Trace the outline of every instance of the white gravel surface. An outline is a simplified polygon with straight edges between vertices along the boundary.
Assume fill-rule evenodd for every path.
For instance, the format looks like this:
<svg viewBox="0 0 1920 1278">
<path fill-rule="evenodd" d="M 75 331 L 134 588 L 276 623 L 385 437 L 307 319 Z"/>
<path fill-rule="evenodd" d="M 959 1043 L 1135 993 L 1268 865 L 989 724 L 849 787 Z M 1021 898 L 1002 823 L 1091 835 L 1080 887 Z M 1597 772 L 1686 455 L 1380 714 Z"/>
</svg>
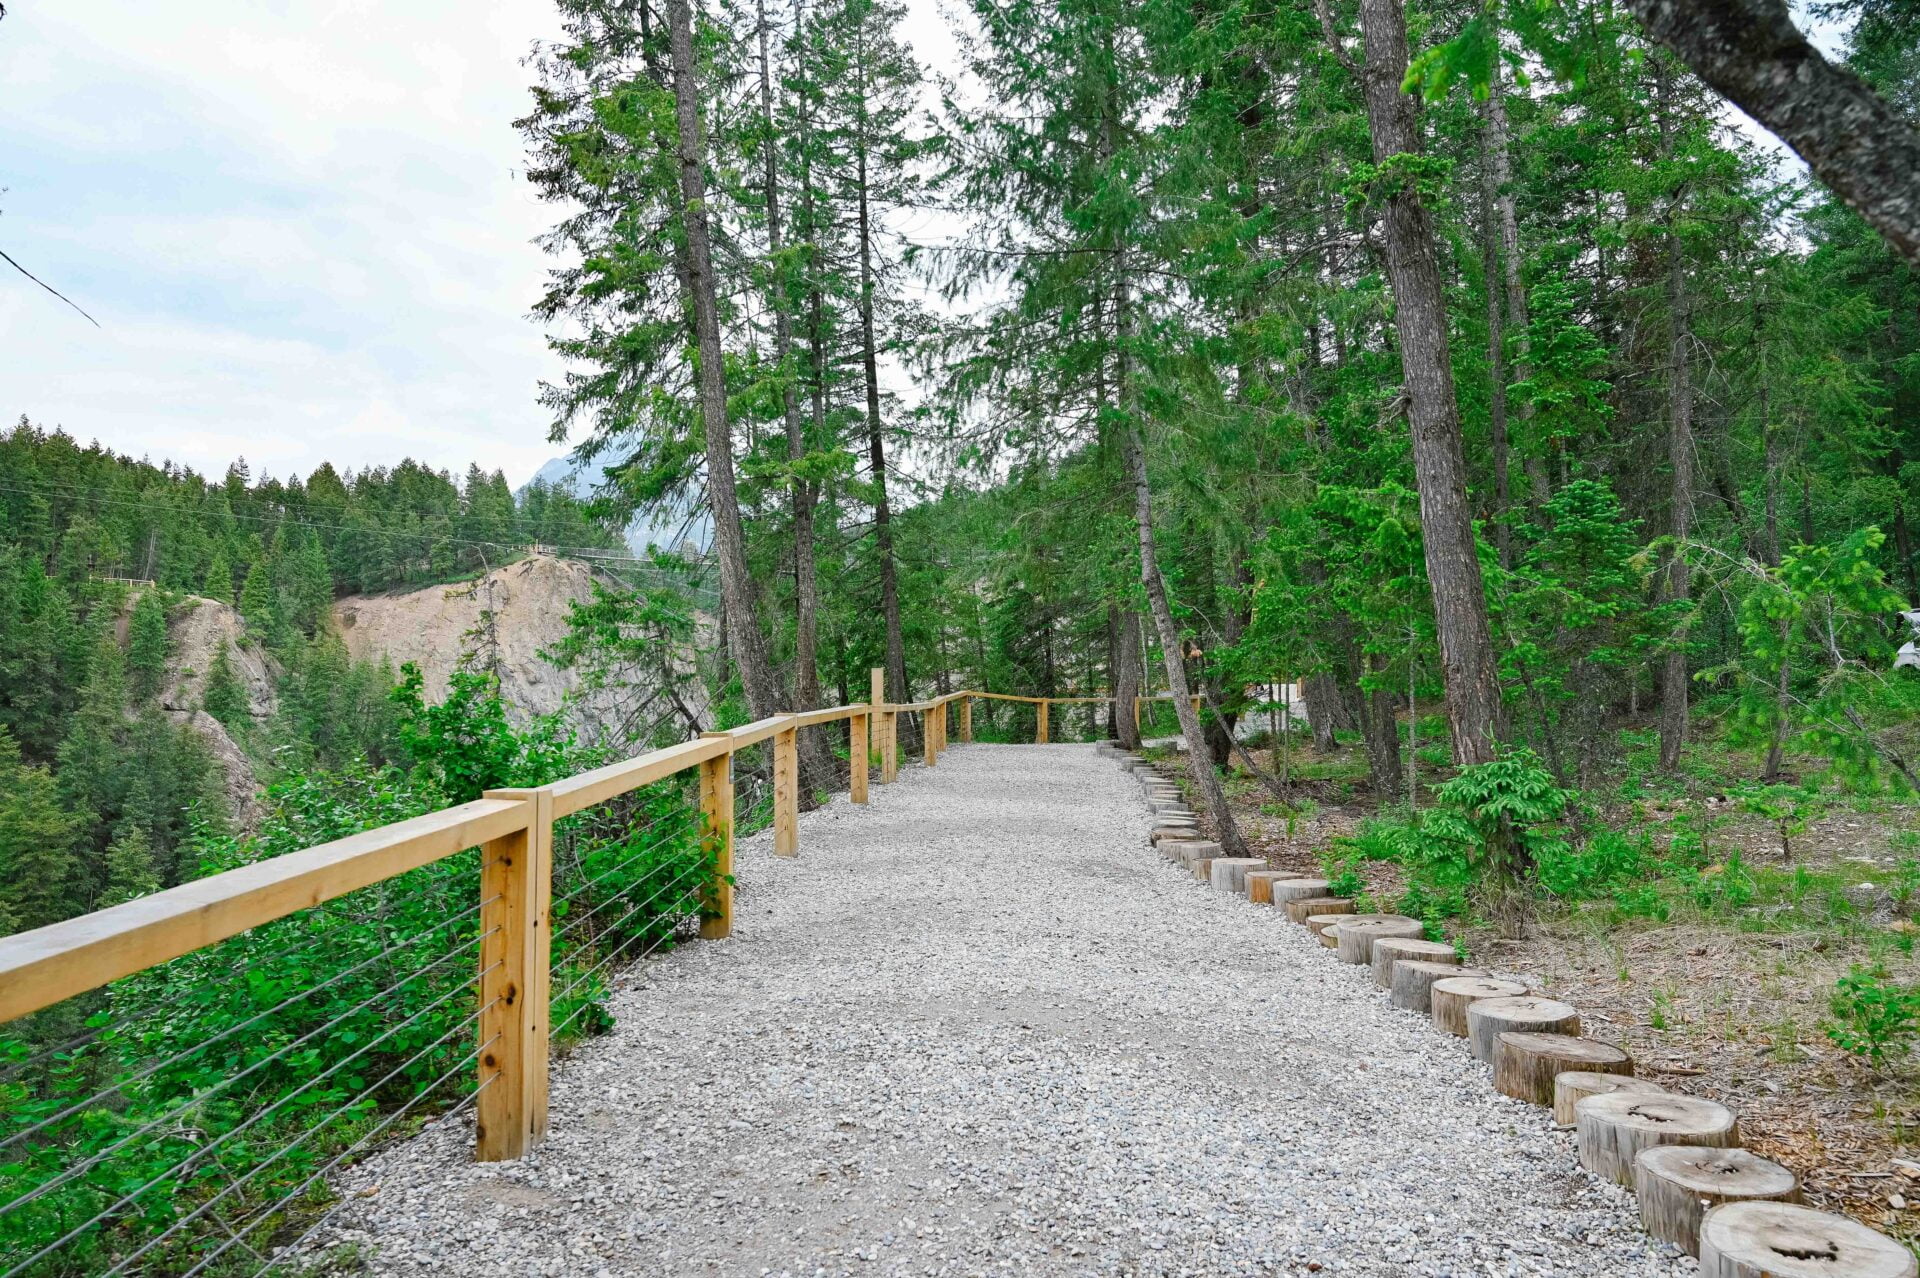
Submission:
<svg viewBox="0 0 1920 1278">
<path fill-rule="evenodd" d="M 741 843 L 735 938 L 690 945 L 628 974 L 613 1002 L 618 1028 L 556 1064 L 549 1140 L 522 1163 L 473 1165 L 469 1120 L 447 1120 L 357 1169 L 338 1186 L 350 1198 L 329 1241 L 350 1244 L 351 1268 L 391 1274 L 726 1275 L 1060 1274 L 1691 1275 L 1695 1264 L 1640 1232 L 1629 1194 L 1588 1177 L 1544 1111 L 1497 1095 L 1464 1044 L 1387 1005 L 1365 969 L 1342 965 L 1277 911 L 1213 893 L 1148 850 L 1149 815 L 1136 783 L 1088 746 L 957 746 L 932 771 L 911 768 L 863 809 L 841 800 L 801 819 L 800 859 L 775 861 L 765 837 Z"/>
</svg>

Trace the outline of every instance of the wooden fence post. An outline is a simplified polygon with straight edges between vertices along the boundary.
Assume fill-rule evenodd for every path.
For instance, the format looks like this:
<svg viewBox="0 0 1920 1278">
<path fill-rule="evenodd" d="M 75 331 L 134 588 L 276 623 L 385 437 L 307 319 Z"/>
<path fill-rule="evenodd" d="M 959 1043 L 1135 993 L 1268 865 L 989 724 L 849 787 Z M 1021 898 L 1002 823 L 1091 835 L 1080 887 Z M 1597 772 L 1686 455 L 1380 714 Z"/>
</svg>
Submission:
<svg viewBox="0 0 1920 1278">
<path fill-rule="evenodd" d="M 869 743 L 870 714 L 860 713 L 849 717 L 849 781 L 851 802 L 866 805 L 869 801 L 869 772 L 870 766 Z"/>
<path fill-rule="evenodd" d="M 518 1159 L 545 1135 L 547 1123 L 551 871 L 553 801 L 549 788 L 489 790 L 483 797 L 521 801 L 526 814 L 525 827 L 482 846 L 479 1045 L 476 1159 L 483 1161 Z"/>
<path fill-rule="evenodd" d="M 960 700 L 960 738 L 963 743 L 969 743 L 973 742 L 972 718 L 973 698 L 967 697 Z"/>
<path fill-rule="evenodd" d="M 1037 720 L 1036 743 L 1041 744 L 1049 744 L 1049 702 L 1042 698 L 1037 704 Z"/>
<path fill-rule="evenodd" d="M 930 768 L 937 766 L 939 748 L 939 729 L 937 719 L 944 716 L 944 706 L 936 704 L 922 713 L 923 756 L 925 765 Z"/>
<path fill-rule="evenodd" d="M 732 756 L 731 752 L 700 763 L 699 768 L 700 802 L 707 837 L 715 857 L 714 877 L 708 893 L 706 915 L 700 923 L 700 938 L 710 940 L 724 939 L 731 935 L 734 896 L 733 871 L 734 792 L 732 770 Z M 726 732 L 704 732 L 704 738 L 731 736 Z"/>
<path fill-rule="evenodd" d="M 873 746 L 879 753 L 879 780 L 883 783 L 892 783 L 897 777 L 897 712 L 889 708 L 886 696 L 883 668 L 872 668 L 870 674 L 871 704 L 877 709 L 871 730 L 875 735 Z"/>
<path fill-rule="evenodd" d="M 798 777 L 797 768 L 797 729 L 788 728 L 774 735 L 774 855 L 784 857 L 797 856 Z"/>
</svg>

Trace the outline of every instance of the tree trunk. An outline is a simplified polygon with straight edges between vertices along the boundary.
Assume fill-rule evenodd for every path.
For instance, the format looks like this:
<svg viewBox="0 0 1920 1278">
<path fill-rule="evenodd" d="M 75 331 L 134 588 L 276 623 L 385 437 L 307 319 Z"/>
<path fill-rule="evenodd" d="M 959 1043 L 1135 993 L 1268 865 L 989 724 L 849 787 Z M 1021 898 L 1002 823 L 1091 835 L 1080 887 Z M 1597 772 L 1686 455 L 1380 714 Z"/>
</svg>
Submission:
<svg viewBox="0 0 1920 1278">
<path fill-rule="evenodd" d="M 1784 0 L 1629 0 L 1627 5 L 1655 40 L 1671 49 L 1701 78 L 1782 139 L 1836 195 L 1879 231 L 1910 264 L 1920 268 L 1920 128 L 1849 70 L 1829 62 L 1799 31 Z"/>
<path fill-rule="evenodd" d="M 864 107 L 865 67 L 863 46 L 856 50 L 854 62 L 862 104 L 854 139 L 857 191 L 857 222 L 860 277 L 859 310 L 869 469 L 875 493 L 875 532 L 880 571 L 883 621 L 885 632 L 885 666 L 889 700 L 900 702 L 909 700 L 902 620 L 887 480 L 878 374 L 874 296 L 876 287 L 872 252 L 873 230 L 868 183 L 867 159 L 871 140 L 867 136 L 868 119 Z M 910 715 L 901 724 L 903 747 L 911 750 L 918 731 Z"/>
<path fill-rule="evenodd" d="M 668 0 L 669 41 L 676 109 L 677 157 L 684 223 L 683 286 L 697 364 L 697 388 L 705 439 L 708 493 L 730 650 L 749 706 L 756 718 L 771 716 L 785 708 L 758 622 L 753 586 L 747 562 L 734 471 L 703 164 L 704 142 L 692 44 L 692 16 L 689 0 Z"/>
<path fill-rule="evenodd" d="M 1464 765 L 1490 761 L 1496 754 L 1501 714 L 1486 601 L 1466 483 L 1464 455 L 1448 345 L 1447 321 L 1432 220 L 1410 175 L 1387 195 L 1383 226 L 1412 436 L 1412 450 L 1420 498 L 1426 563 L 1433 596 L 1455 760 Z M 1366 57 L 1363 80 L 1376 164 L 1387 165 L 1399 156 L 1417 157 L 1421 150 L 1415 99 L 1400 88 L 1409 62 L 1402 0 L 1362 0 L 1360 7 Z"/>
<path fill-rule="evenodd" d="M 1694 495 L 1690 306 L 1683 247 L 1672 222 L 1678 215 L 1678 191 L 1669 210 L 1667 299 L 1670 315 L 1669 448 L 1671 467 L 1671 531 L 1675 544 L 1666 565 L 1665 596 L 1672 604 L 1685 605 L 1690 601 L 1690 574 L 1686 543 L 1689 536 Z M 1687 735 L 1690 680 L 1684 641 L 1688 623 L 1682 620 L 1680 636 L 1663 660 L 1660 729 L 1660 766 L 1665 772 L 1676 770 Z M 1672 157 L 1674 124 L 1669 79 L 1660 59 L 1652 60 L 1659 106 L 1659 127 L 1663 157 Z"/>
<path fill-rule="evenodd" d="M 784 278 L 782 212 L 776 158 L 776 137 L 766 0 L 757 0 L 760 102 L 766 134 L 763 143 L 763 191 L 770 272 L 770 303 L 774 318 L 775 358 L 781 380 L 783 418 L 790 462 L 800 463 L 807 454 L 808 444 L 791 367 L 794 347 L 793 325 Z M 796 473 L 789 478 L 792 514 L 795 596 L 794 691 L 792 704 L 784 708 L 801 711 L 819 708 L 817 567 L 814 550 L 814 529 L 817 486 Z M 821 729 L 813 728 L 798 733 L 798 751 L 801 770 L 800 805 L 804 811 L 816 807 L 815 793 L 836 788 L 838 771 Z"/>
<path fill-rule="evenodd" d="M 1113 690 L 1115 697 L 1115 737 L 1125 749 L 1138 750 L 1141 744 L 1139 729 L 1134 716 L 1135 699 L 1142 694 L 1143 672 L 1141 655 L 1139 614 L 1130 608 L 1119 608 L 1116 613 Z"/>
</svg>

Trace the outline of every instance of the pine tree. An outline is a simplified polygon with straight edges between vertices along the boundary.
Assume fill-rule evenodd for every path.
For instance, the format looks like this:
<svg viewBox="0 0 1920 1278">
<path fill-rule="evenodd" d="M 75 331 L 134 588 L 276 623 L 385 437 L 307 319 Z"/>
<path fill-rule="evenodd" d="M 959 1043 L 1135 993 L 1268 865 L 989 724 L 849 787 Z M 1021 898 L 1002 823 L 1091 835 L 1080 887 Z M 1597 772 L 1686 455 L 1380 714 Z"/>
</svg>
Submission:
<svg viewBox="0 0 1920 1278">
<path fill-rule="evenodd" d="M 124 828 L 108 846 L 105 859 L 106 885 L 101 895 L 93 905 L 97 910 L 160 891 L 161 882 L 156 870 L 152 840 L 144 828 L 135 823 Z"/>
<path fill-rule="evenodd" d="M 0 726 L 0 927 L 10 923 L 16 929 L 39 927 L 79 913 L 82 905 L 76 898 L 76 847 L 84 822 L 63 801 L 58 784 L 45 769 L 24 764 L 12 735 Z"/>
<path fill-rule="evenodd" d="M 231 605 L 234 599 L 233 588 L 233 573 L 223 545 L 217 545 L 205 574 L 201 592 L 205 597 L 221 603 Z"/>
<path fill-rule="evenodd" d="M 254 561 L 248 573 L 239 601 L 239 610 L 251 634 L 272 643 L 277 640 L 282 623 L 279 607 L 279 598 L 272 581 L 273 571 L 263 555 Z"/>
<path fill-rule="evenodd" d="M 170 646 L 166 606 L 159 591 L 148 590 L 141 593 L 132 611 L 129 624 L 129 644 L 126 663 L 130 693 L 136 702 L 144 702 L 157 695 L 167 675 Z"/>
<path fill-rule="evenodd" d="M 247 695 L 233 669 L 229 644 L 223 638 L 217 648 L 208 670 L 204 687 L 202 708 L 211 716 L 229 728 L 238 728 L 247 722 L 249 711 Z"/>
</svg>

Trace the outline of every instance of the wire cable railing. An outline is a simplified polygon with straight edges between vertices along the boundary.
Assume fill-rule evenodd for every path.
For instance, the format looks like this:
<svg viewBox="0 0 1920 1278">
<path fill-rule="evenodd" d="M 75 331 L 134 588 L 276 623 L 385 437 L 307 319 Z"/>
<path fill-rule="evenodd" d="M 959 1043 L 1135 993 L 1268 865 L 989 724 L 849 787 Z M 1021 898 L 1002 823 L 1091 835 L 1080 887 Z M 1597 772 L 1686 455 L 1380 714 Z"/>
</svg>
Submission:
<svg viewBox="0 0 1920 1278">
<path fill-rule="evenodd" d="M 798 733 L 844 722 L 850 797 L 866 803 L 873 760 L 883 783 L 898 774 L 900 716 L 921 715 L 916 737 L 930 766 L 946 747 L 951 705 L 959 702 L 962 741 L 970 734 L 971 692 L 911 704 L 870 703 L 768 718 L 533 788 L 490 791 L 477 800 L 245 865 L 64 923 L 0 939 L 0 1278 L 263 1274 L 306 1264 L 347 1202 L 332 1195 L 331 1174 L 426 1121 L 470 1123 L 480 1158 L 515 1158 L 543 1135 L 548 1054 L 612 1025 L 607 1006 L 618 972 L 693 939 L 726 937 L 732 928 L 734 839 L 770 829 L 774 855 L 798 854 Z"/>
</svg>

